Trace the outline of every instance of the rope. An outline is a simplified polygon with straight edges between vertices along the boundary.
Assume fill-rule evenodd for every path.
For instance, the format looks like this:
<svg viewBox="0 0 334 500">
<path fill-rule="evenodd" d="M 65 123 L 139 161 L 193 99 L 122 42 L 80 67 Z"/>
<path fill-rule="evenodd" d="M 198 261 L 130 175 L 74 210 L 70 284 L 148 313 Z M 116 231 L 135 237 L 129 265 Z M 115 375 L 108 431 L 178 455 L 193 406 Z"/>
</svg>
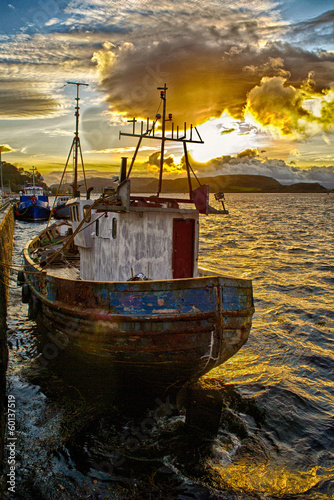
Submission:
<svg viewBox="0 0 334 500">
<path fill-rule="evenodd" d="M 18 273 L 19 272 L 23 272 L 26 274 L 40 274 L 40 271 L 25 271 L 24 267 L 16 268 L 15 266 L 6 264 L 4 262 L 0 262 L 0 267 L 4 267 L 5 268 L 10 269 L 10 270 Z"/>
<path fill-rule="evenodd" d="M 71 244 L 74 239 L 75 236 L 80 232 L 82 227 L 86 221 L 86 216 L 90 214 L 92 209 L 100 202 L 100 198 L 96 200 L 95 200 L 91 206 L 89 208 L 85 216 L 80 223 L 77 228 L 72 235 L 69 236 L 62 248 L 57 251 L 43 262 L 43 268 L 47 267 L 57 256 Z M 87 227 L 92 224 L 95 223 L 95 219 L 94 221 L 90 223 Z M 100 218 L 105 215 L 103 214 L 99 218 Z"/>
<path fill-rule="evenodd" d="M 50 264 L 55 256 L 59 255 L 68 245 L 74 238 L 77 234 L 93 224 L 98 220 L 104 216 L 103 212 L 99 217 L 95 219 L 83 228 L 82 226 L 85 221 L 85 219 L 81 222 L 76 231 L 71 235 L 66 238 L 63 242 L 64 244 L 61 249 L 60 249 L 47 259 L 44 262 L 46 263 L 42 266 L 45 267 Z M 0 266 L 9 269 L 14 272 L 24 272 L 24 274 L 38 275 L 42 273 L 42 271 L 29 271 L 25 270 L 24 266 L 22 267 L 17 265 L 9 264 L 0 261 Z M 56 245 L 59 245 L 59 241 L 58 243 L 54 243 L 47 245 L 48 247 Z M 89 213 L 95 204 L 99 201 L 99 199 L 89 208 Z M 46 234 L 46 230 L 39 236 L 42 237 Z M 10 277 L 10 279 L 16 279 L 11 277 Z"/>
</svg>

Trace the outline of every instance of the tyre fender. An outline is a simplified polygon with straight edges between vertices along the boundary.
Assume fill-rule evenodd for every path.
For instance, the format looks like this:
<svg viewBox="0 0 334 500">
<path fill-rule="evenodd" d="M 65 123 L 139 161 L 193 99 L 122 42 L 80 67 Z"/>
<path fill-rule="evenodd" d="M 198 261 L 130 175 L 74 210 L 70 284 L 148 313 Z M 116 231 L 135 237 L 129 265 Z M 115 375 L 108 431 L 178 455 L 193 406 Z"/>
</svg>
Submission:
<svg viewBox="0 0 334 500">
<path fill-rule="evenodd" d="M 23 271 L 18 271 L 17 278 L 17 284 L 18 286 L 22 286 L 25 282 L 25 277 Z"/>
<path fill-rule="evenodd" d="M 22 303 L 28 303 L 31 293 L 29 286 L 29 285 L 25 283 L 22 287 Z"/>
<path fill-rule="evenodd" d="M 29 300 L 28 317 L 31 320 L 35 320 L 37 317 L 40 306 L 40 302 L 38 298 L 33 294 L 32 293 Z"/>
</svg>

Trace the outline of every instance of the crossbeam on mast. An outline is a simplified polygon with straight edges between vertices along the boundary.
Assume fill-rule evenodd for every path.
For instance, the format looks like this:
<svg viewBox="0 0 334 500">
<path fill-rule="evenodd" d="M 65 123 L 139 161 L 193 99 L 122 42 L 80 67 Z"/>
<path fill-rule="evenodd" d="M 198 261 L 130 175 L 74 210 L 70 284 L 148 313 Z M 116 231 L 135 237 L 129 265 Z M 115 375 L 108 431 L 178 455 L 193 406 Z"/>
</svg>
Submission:
<svg viewBox="0 0 334 500">
<path fill-rule="evenodd" d="M 158 140 L 161 142 L 160 155 L 160 165 L 158 189 L 157 195 L 159 198 L 162 188 L 162 180 L 164 164 L 164 156 L 165 142 L 168 141 L 182 143 L 185 153 L 189 187 L 189 194 L 191 197 L 191 190 L 190 167 L 187 154 L 186 143 L 193 143 L 202 144 L 204 143 L 196 127 L 190 126 L 188 137 L 187 136 L 187 126 L 184 122 L 184 134 L 179 138 L 179 127 L 176 128 L 176 137 L 174 137 L 174 124 L 172 121 L 172 114 L 168 114 L 166 118 L 167 87 L 165 82 L 164 87 L 159 87 L 156 89 L 160 90 L 160 97 L 163 103 L 162 117 L 158 112 L 156 118 L 153 122 L 151 128 L 149 118 L 147 118 L 146 130 L 144 133 L 144 122 L 140 121 L 140 133 L 136 133 L 136 125 L 137 121 L 135 117 L 127 121 L 132 124 L 132 133 L 119 132 L 119 139 L 122 136 L 135 137 L 139 139 L 138 143 L 131 161 L 131 164 L 126 177 L 128 179 L 134 164 L 142 139 L 149 139 Z M 161 134 L 156 135 L 155 130 L 156 123 L 161 120 Z M 171 136 L 166 134 L 166 122 L 172 122 L 171 129 Z M 193 139 L 193 132 L 196 131 L 197 138 Z"/>
<path fill-rule="evenodd" d="M 163 139 L 161 135 L 154 135 L 138 134 L 120 132 L 119 135 L 122 136 L 126 136 L 151 139 L 159 140 Z M 185 138 L 184 136 L 180 138 L 174 138 L 167 136 L 165 136 L 165 140 L 170 141 L 179 142 L 183 143 L 184 142 L 195 143 L 204 144 L 204 141 L 201 139 L 198 140 L 190 139 Z M 196 127 L 194 127 L 196 130 L 197 131 Z"/>
</svg>

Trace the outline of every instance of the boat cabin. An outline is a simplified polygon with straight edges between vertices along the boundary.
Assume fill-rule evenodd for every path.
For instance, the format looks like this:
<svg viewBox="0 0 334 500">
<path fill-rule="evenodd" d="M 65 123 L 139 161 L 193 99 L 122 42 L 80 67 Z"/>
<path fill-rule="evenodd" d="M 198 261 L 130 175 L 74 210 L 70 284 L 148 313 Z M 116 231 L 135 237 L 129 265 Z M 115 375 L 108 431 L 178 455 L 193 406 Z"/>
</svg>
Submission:
<svg viewBox="0 0 334 500">
<path fill-rule="evenodd" d="M 23 196 L 44 196 L 44 192 L 42 187 L 38 186 L 28 185 L 26 185 L 23 190 L 22 193 Z"/>
<path fill-rule="evenodd" d="M 105 281 L 128 281 L 134 279 L 165 280 L 169 279 L 197 277 L 199 226 L 199 217 L 197 209 L 179 208 L 173 207 L 171 202 L 155 202 L 132 200 L 123 205 L 109 206 L 107 197 L 104 204 L 100 202 L 94 206 L 94 200 L 81 200 L 77 198 L 69 202 L 73 227 L 73 232 L 77 232 L 74 238 L 74 243 L 78 246 L 80 254 L 80 278 L 84 280 Z"/>
</svg>

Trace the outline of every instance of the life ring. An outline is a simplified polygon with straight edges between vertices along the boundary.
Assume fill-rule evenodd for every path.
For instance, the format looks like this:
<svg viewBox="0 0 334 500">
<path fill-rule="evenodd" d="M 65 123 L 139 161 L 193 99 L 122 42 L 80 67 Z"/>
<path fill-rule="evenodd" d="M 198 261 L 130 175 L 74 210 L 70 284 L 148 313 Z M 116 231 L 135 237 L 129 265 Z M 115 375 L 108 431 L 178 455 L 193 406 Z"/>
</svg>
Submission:
<svg viewBox="0 0 334 500">
<path fill-rule="evenodd" d="M 35 204 L 36 204 L 37 200 L 37 197 L 36 196 L 32 196 L 31 199 L 32 203 Z"/>
</svg>

